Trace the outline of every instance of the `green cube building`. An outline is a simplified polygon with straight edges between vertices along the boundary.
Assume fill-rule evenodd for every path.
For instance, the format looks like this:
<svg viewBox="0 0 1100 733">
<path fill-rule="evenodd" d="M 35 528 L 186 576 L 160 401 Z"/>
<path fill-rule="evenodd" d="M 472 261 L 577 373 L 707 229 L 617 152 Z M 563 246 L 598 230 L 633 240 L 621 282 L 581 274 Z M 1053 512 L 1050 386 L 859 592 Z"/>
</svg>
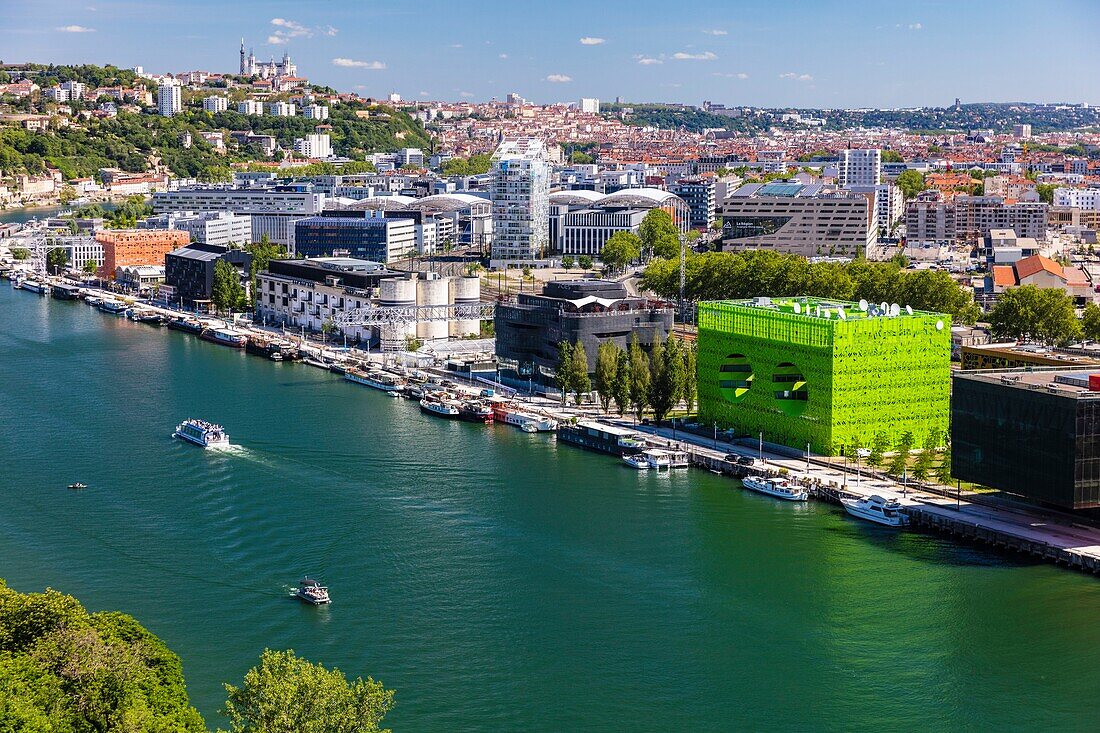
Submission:
<svg viewBox="0 0 1100 733">
<path fill-rule="evenodd" d="M 895 446 L 903 433 L 912 432 L 915 446 L 921 446 L 934 431 L 939 443 L 949 428 L 951 331 L 949 316 L 888 304 L 853 303 L 805 297 L 700 302 L 698 321 L 698 399 L 700 424 L 713 424 L 753 435 L 763 432 L 766 441 L 833 456 L 855 446 L 870 447 L 880 432 Z"/>
</svg>

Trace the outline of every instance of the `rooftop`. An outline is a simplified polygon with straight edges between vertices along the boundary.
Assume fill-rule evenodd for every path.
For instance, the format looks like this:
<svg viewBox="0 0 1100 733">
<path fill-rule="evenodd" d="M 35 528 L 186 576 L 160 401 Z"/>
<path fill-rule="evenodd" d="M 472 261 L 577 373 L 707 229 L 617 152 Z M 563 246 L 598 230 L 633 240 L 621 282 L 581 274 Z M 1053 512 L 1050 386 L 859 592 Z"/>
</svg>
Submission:
<svg viewBox="0 0 1100 733">
<path fill-rule="evenodd" d="M 1045 390 L 1049 393 L 1064 397 L 1093 399 L 1100 398 L 1100 391 L 1089 390 L 1090 377 L 1095 377 L 1100 387 L 1100 373 L 1095 366 L 1074 368 L 1054 367 L 1035 367 L 1023 369 L 985 370 L 960 371 L 955 373 L 956 378 L 1006 385 L 1006 387 L 1029 390 Z"/>
<path fill-rule="evenodd" d="M 857 303 L 844 301 L 801 296 L 775 298 L 761 297 L 745 300 L 715 301 L 705 302 L 700 305 L 727 305 L 746 310 L 772 312 L 814 320 L 843 321 L 867 321 L 877 319 L 900 319 L 939 317 L 936 330 L 942 330 L 946 316 L 935 313 L 915 310 L 908 306 L 886 303 L 870 303 L 864 299 Z"/>
</svg>

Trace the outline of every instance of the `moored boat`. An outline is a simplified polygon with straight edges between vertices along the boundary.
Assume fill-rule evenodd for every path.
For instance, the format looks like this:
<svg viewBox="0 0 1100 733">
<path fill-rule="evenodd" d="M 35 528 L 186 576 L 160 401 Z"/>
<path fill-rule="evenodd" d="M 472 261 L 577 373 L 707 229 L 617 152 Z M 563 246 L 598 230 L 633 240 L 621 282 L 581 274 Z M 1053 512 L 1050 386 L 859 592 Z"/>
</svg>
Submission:
<svg viewBox="0 0 1100 733">
<path fill-rule="evenodd" d="M 349 381 L 386 392 L 396 392 L 402 389 L 406 384 L 394 375 L 378 370 L 367 371 L 351 368 L 344 371 L 344 378 Z"/>
<path fill-rule="evenodd" d="M 604 425 L 594 422 L 580 421 L 575 424 L 561 425 L 558 429 L 557 436 L 565 442 L 588 449 L 620 456 L 642 452 L 647 446 L 643 438 L 636 432 L 628 429 Z"/>
<path fill-rule="evenodd" d="M 804 501 L 808 499 L 808 491 L 800 485 L 784 479 L 772 479 L 757 475 L 743 477 L 742 483 L 745 488 L 780 499 L 791 501 Z"/>
<path fill-rule="evenodd" d="M 461 415 L 458 406 L 437 396 L 431 395 L 426 395 L 420 400 L 419 405 L 422 412 L 449 419 L 456 419 Z"/>
<path fill-rule="evenodd" d="M 168 329 L 176 330 L 196 335 L 201 334 L 204 329 L 204 325 L 196 319 L 185 316 L 170 317 L 167 323 Z"/>
<path fill-rule="evenodd" d="M 188 419 L 176 427 L 173 437 L 198 445 L 204 448 L 220 448 L 229 446 L 229 437 L 221 426 L 197 419 Z"/>
<path fill-rule="evenodd" d="M 492 408 L 485 403 L 473 400 L 462 402 L 459 406 L 459 417 L 463 420 L 471 422 L 484 423 L 492 423 L 494 420 L 494 414 Z"/>
<path fill-rule="evenodd" d="M 112 315 L 124 316 L 129 308 L 128 304 L 118 301 L 106 299 L 97 304 L 96 308 L 102 312 Z"/>
<path fill-rule="evenodd" d="M 878 495 L 873 495 L 857 499 L 842 496 L 840 501 L 847 514 L 879 524 L 892 527 L 901 527 L 909 524 L 909 517 L 905 514 L 902 506 L 898 501 L 891 499 L 886 499 Z"/>
<path fill-rule="evenodd" d="M 553 419 L 526 412 L 510 404 L 498 401 L 493 404 L 494 420 L 500 422 L 517 427 L 527 432 L 552 432 L 558 429 L 558 422 Z"/>
<path fill-rule="evenodd" d="M 200 334 L 200 338 L 215 343 L 236 348 L 244 348 L 248 340 L 248 335 L 244 332 L 229 328 L 206 328 Z"/>
</svg>

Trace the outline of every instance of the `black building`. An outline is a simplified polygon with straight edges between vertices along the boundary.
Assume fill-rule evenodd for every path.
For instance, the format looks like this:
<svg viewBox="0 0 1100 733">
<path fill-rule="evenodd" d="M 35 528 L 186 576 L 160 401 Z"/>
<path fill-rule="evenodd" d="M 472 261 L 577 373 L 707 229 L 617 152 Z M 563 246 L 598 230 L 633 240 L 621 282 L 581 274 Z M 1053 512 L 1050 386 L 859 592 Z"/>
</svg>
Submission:
<svg viewBox="0 0 1100 733">
<path fill-rule="evenodd" d="M 635 333 L 644 348 L 665 339 L 673 324 L 673 309 L 643 298 L 630 296 L 620 283 L 600 280 L 549 281 L 541 294 L 519 294 L 515 301 L 497 304 L 495 317 L 496 353 L 499 358 L 516 362 L 521 374 L 552 372 L 557 364 L 558 344 L 563 341 L 583 344 L 588 359 L 590 372 L 594 372 L 597 350 L 601 342 L 610 341 L 625 349 Z"/>
<path fill-rule="evenodd" d="M 405 219 L 388 218 L 374 215 L 368 210 L 326 210 L 323 215 L 299 219 L 294 226 L 294 253 L 300 257 L 329 257 L 343 255 L 353 258 L 385 263 L 392 259 L 409 255 L 414 252 L 416 243 L 415 222 Z"/>
<path fill-rule="evenodd" d="M 192 305 L 198 300 L 207 300 L 211 299 L 215 265 L 217 261 L 224 260 L 235 266 L 242 274 L 247 273 L 251 266 L 252 257 L 247 251 L 203 243 L 193 243 L 165 254 L 165 283 L 175 289 L 177 299 L 182 299 L 185 304 Z"/>
<path fill-rule="evenodd" d="M 1075 510 L 1100 509 L 1100 372 L 1081 368 L 1069 370 L 1056 368 L 1004 371 L 958 372 L 953 379 L 951 443 L 953 475 L 957 478 L 1004 491 L 1044 505 Z"/>
</svg>

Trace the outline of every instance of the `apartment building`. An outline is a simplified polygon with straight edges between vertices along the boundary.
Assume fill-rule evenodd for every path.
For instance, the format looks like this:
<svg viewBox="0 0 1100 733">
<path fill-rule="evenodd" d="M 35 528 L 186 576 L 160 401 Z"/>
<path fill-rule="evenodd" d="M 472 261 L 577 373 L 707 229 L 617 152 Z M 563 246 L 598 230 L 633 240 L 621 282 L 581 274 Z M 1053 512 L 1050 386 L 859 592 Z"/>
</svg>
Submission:
<svg viewBox="0 0 1100 733">
<path fill-rule="evenodd" d="M 500 262 L 517 261 L 533 261 L 544 256 L 549 245 L 549 205 L 550 171 L 545 144 L 540 140 L 526 138 L 502 142 L 492 157 L 492 182 L 490 187 L 493 223 L 492 260 Z"/>
<path fill-rule="evenodd" d="M 208 211 L 206 212 L 171 212 L 153 216 L 138 223 L 138 229 L 173 229 L 187 232 L 192 241 L 213 245 L 226 246 L 231 244 L 242 245 L 252 242 L 251 215 L 222 211 Z"/>
<path fill-rule="evenodd" d="M 294 144 L 294 150 L 305 157 L 313 159 L 327 158 L 332 157 L 333 153 L 331 145 L 331 137 L 327 134 L 309 134 L 304 137 L 295 139 Z"/>
<path fill-rule="evenodd" d="M 708 228 L 715 222 L 716 200 L 716 183 L 714 178 L 707 177 L 681 179 L 668 186 L 670 192 L 680 197 L 688 206 L 690 210 L 690 223 L 692 227 Z"/>
<path fill-rule="evenodd" d="M 154 213 L 222 211 L 251 215 L 251 235 L 254 241 L 258 241 L 265 235 L 274 243 L 289 247 L 293 245 L 293 223 L 299 219 L 320 214 L 326 197 L 322 194 L 291 187 L 290 191 L 282 188 L 234 188 L 223 186 L 197 186 L 188 188 L 154 194 L 152 202 Z"/>
<path fill-rule="evenodd" d="M 721 248 L 726 251 L 764 249 L 807 256 L 829 255 L 854 257 L 864 252 L 875 236 L 873 197 L 848 191 L 827 189 L 818 184 L 806 185 L 793 181 L 774 181 L 766 184 L 746 184 L 729 195 L 722 204 L 723 228 Z"/>
<path fill-rule="evenodd" d="M 1054 190 L 1053 205 L 1057 207 L 1072 207 L 1093 211 L 1100 210 L 1100 187 L 1092 188 L 1078 188 L 1060 187 Z"/>
<path fill-rule="evenodd" d="M 157 105 L 158 107 L 158 115 L 170 117 L 180 113 L 182 110 L 182 98 L 180 85 L 174 80 L 164 80 L 159 84 L 158 89 Z"/>
<path fill-rule="evenodd" d="M 858 186 L 875 186 L 881 183 L 882 168 L 881 163 L 881 151 L 877 149 L 845 149 L 840 152 L 840 158 L 838 168 L 838 182 L 841 187 Z"/>
<path fill-rule="evenodd" d="M 215 113 L 227 111 L 229 101 L 227 97 L 216 95 L 211 95 L 203 99 L 203 110 L 207 112 Z"/>
<path fill-rule="evenodd" d="M 264 111 L 264 106 L 262 102 L 257 100 L 247 99 L 237 103 L 237 112 L 246 115 L 262 115 Z"/>
</svg>

